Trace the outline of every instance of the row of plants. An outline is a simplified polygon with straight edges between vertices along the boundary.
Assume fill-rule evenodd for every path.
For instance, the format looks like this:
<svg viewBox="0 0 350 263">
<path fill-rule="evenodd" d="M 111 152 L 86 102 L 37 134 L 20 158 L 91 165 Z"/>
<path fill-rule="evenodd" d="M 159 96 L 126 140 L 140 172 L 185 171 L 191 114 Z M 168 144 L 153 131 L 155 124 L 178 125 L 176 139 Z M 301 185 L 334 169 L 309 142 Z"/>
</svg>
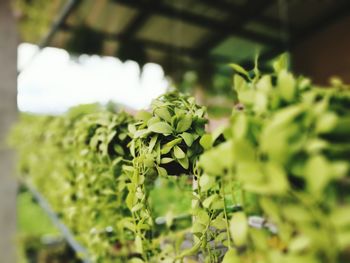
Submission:
<svg viewBox="0 0 350 263">
<path fill-rule="evenodd" d="M 108 111 L 97 105 L 82 106 L 73 109 L 63 116 L 41 116 L 23 115 L 12 134 L 12 140 L 19 153 L 22 178 L 32 183 L 43 193 L 83 245 L 87 247 L 93 262 L 308 262 L 344 262 L 350 259 L 349 251 L 350 239 L 349 173 L 350 92 L 348 87 L 335 78 L 328 88 L 319 88 L 303 77 L 296 77 L 288 71 L 285 56 L 274 62 L 274 71 L 269 74 L 261 74 L 257 67 L 248 72 L 236 64 L 231 65 L 236 73 L 233 78 L 233 87 L 239 101 L 233 109 L 230 124 L 211 133 L 204 131 L 207 121 L 205 108 L 196 104 L 193 98 L 179 93 L 168 93 L 154 100 L 149 111 L 139 111 L 134 117 L 125 113 Z"/>
</svg>

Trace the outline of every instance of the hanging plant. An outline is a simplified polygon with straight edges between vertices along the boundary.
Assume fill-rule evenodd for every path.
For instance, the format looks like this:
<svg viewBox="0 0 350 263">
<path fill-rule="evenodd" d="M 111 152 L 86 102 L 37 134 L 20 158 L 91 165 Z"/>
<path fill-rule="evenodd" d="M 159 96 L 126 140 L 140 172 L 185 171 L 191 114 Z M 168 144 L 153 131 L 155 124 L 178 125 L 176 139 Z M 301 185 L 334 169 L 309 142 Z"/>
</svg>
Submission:
<svg viewBox="0 0 350 263">
<path fill-rule="evenodd" d="M 238 73 L 233 76 L 234 89 L 237 94 L 237 105 L 233 108 L 230 124 L 211 133 L 205 133 L 205 108 L 196 105 L 193 98 L 177 93 L 168 93 L 153 101 L 150 111 L 141 111 L 133 118 L 126 114 L 109 112 L 95 106 L 79 107 L 62 116 L 39 116 L 23 115 L 13 134 L 20 158 L 21 171 L 24 178 L 34 183 L 73 231 L 81 243 L 89 249 L 93 262 L 181 262 L 188 260 L 211 262 L 349 262 L 350 235 L 349 176 L 350 88 L 334 78 L 331 87 L 324 89 L 314 86 L 309 79 L 295 76 L 287 70 L 286 61 L 283 57 L 274 63 L 274 72 L 262 75 L 256 66 L 250 73 L 236 64 L 230 65 Z M 156 221 L 154 211 L 150 192 L 159 178 L 176 179 L 180 176 L 193 180 L 194 189 L 191 214 L 172 215 L 171 211 Z M 174 224 L 175 218 L 182 218 L 187 222 L 179 228 Z M 169 208 L 178 201 L 175 197 Z M 183 198 L 182 192 L 178 191 L 179 199 Z M 193 217 L 191 229 L 187 228 Z"/>
<path fill-rule="evenodd" d="M 129 131 L 132 139 L 130 143 L 130 151 L 133 157 L 132 166 L 128 166 L 124 167 L 125 172 L 129 177 L 131 182 L 128 186 L 129 193 L 126 199 L 126 203 L 132 213 L 132 219 L 128 222 L 136 222 L 134 229 L 136 238 L 135 243 L 136 250 L 142 257 L 146 261 L 157 255 L 152 239 L 152 227 L 154 223 L 151 210 L 148 201 L 149 193 L 154 181 L 158 176 L 163 177 L 170 175 L 176 176 L 193 174 L 194 168 L 197 159 L 203 148 L 199 145 L 199 138 L 203 135 L 206 122 L 204 108 L 196 105 L 193 98 L 177 93 L 169 93 L 160 97 L 153 102 L 151 108 L 151 112 L 141 111 L 136 115 L 137 123 L 129 125 Z"/>
<path fill-rule="evenodd" d="M 274 65 L 274 73 L 261 75 L 257 68 L 250 74 L 238 65 L 231 65 L 237 73 L 234 77 L 234 88 L 237 93 L 241 109 L 233 111 L 231 124 L 226 130 L 217 132 L 225 134 L 226 140 L 215 146 L 216 133 L 204 135 L 202 143 L 207 150 L 200 158 L 199 163 L 204 172 L 200 174 L 198 194 L 200 200 L 193 212 L 197 218 L 193 227 L 199 237 L 198 241 L 207 257 L 214 262 L 218 255 L 223 258 L 223 262 L 332 262 L 341 262 L 340 258 L 350 246 L 350 240 L 346 238 L 350 221 L 342 221 L 350 215 L 350 209 L 344 201 L 342 181 L 349 176 L 349 162 L 346 154 L 348 137 L 343 137 L 350 132 L 349 111 L 342 106 L 345 101 L 350 102 L 349 90 L 346 85 L 335 86 L 325 89 L 313 87 L 309 79 L 301 77 L 296 78 L 287 70 L 285 57 L 281 57 Z M 213 240 L 227 248 L 226 254 L 221 254 L 208 243 Z M 232 204 L 234 208 L 233 214 L 227 211 Z M 343 147 L 339 145 L 337 140 L 342 140 Z M 255 230 L 264 227 L 267 231 Z"/>
</svg>

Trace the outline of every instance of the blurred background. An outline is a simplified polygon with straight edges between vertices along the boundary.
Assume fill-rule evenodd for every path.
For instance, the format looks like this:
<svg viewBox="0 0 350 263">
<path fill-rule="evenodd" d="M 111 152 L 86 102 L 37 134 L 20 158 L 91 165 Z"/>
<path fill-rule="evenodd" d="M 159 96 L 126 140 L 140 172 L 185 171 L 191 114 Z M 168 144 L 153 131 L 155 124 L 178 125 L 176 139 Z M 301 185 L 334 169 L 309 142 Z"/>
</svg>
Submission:
<svg viewBox="0 0 350 263">
<path fill-rule="evenodd" d="M 269 1 L 237 0 L 182 0 L 178 1 L 166 0 L 97 0 L 77 0 L 73 1 L 59 0 L 48 1 L 42 0 L 17 0 L 12 4 L 18 25 L 20 43 L 18 47 L 18 105 L 20 110 L 36 112 L 62 112 L 68 107 L 80 103 L 100 102 L 105 103 L 110 100 L 135 109 L 146 107 L 154 97 L 158 96 L 171 86 L 186 92 L 196 93 L 201 102 L 210 106 L 229 106 L 233 99 L 231 88 L 231 77 L 232 71 L 226 64 L 233 62 L 249 69 L 253 68 L 254 58 L 258 56 L 260 69 L 269 70 L 269 62 L 284 51 L 290 53 L 293 71 L 309 76 L 320 84 L 326 84 L 331 74 L 337 74 L 347 82 L 350 59 L 346 55 L 350 40 L 349 31 L 350 19 L 347 15 L 350 4 L 348 0 L 273 0 Z M 224 112 L 214 108 L 214 114 Z"/>
<path fill-rule="evenodd" d="M 71 252 L 45 215 L 25 192 L 16 200 L 17 187 L 9 175 L 13 173 L 13 157 L 3 142 L 6 133 L 20 111 L 42 114 L 61 114 L 74 105 L 98 102 L 102 104 L 114 103 L 115 107 L 125 108 L 130 112 L 147 107 L 153 99 L 168 90 L 175 89 L 193 94 L 199 103 L 208 107 L 209 117 L 213 126 L 226 121 L 236 100 L 232 90 L 232 70 L 227 64 L 236 63 L 249 70 L 254 67 L 254 61 L 258 58 L 258 66 L 263 71 L 269 71 L 274 58 L 284 52 L 289 54 L 292 71 L 311 77 L 316 84 L 325 85 L 335 75 L 350 83 L 350 1 L 344 0 L 139 0 L 0 0 L 0 157 L 1 169 L 0 188 L 0 262 L 15 262 L 14 253 L 15 242 L 13 236 L 17 227 L 23 240 L 36 239 L 37 251 L 36 260 L 41 257 L 42 262 L 66 262 L 64 258 L 55 257 L 56 250 L 62 250 L 69 256 Z M 28 246 L 21 252 L 30 254 L 33 248 Z M 51 256 L 47 256 L 47 250 L 51 250 Z"/>
</svg>

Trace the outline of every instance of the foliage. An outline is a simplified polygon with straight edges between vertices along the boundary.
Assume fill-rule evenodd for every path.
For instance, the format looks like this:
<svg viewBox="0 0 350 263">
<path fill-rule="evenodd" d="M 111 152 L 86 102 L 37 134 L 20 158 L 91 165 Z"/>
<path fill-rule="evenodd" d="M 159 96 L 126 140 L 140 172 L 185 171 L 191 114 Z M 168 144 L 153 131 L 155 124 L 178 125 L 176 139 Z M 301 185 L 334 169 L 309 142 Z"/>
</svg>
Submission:
<svg viewBox="0 0 350 263">
<path fill-rule="evenodd" d="M 199 199 L 196 213 L 200 226 L 193 225 L 198 231 L 199 240 L 208 249 L 206 243 L 213 238 L 229 248 L 223 262 L 344 262 L 350 245 L 350 209 L 346 193 L 349 189 L 348 180 L 349 175 L 348 144 L 350 128 L 348 107 L 350 96 L 349 87 L 341 84 L 322 89 L 312 86 L 310 80 L 302 77 L 297 78 L 287 71 L 283 57 L 274 64 L 274 73 L 261 76 L 256 68 L 252 75 L 237 65 L 232 65 L 238 73 L 234 77 L 234 87 L 237 92 L 241 109 L 234 110 L 230 126 L 222 132 L 226 138 L 225 142 L 213 147 L 216 135 L 211 134 L 203 146 L 209 150 L 200 157 L 200 164 L 204 172 L 200 175 L 198 195 Z M 232 200 L 238 209 L 233 215 L 225 212 L 227 199 Z M 221 234 L 210 236 L 204 231 L 209 227 L 221 230 Z M 270 229 L 266 231 L 249 228 L 247 224 Z M 258 220 L 260 215 L 264 216 L 263 222 Z"/>
<path fill-rule="evenodd" d="M 164 96 L 154 101 L 152 112 L 139 112 L 136 120 L 124 112 L 117 113 L 105 111 L 97 105 L 89 105 L 71 109 L 68 113 L 62 116 L 42 116 L 22 115 L 20 123 L 14 129 L 11 139 L 19 150 L 21 174 L 31 182 L 47 197 L 57 213 L 62 215 L 63 219 L 76 235 L 78 240 L 87 247 L 93 260 L 97 262 L 124 262 L 136 253 L 137 257 L 132 260 L 159 256 L 159 241 L 148 241 L 151 253 L 139 253 L 139 243 L 133 241 L 138 235 L 138 231 L 147 232 L 142 229 L 146 227 L 148 222 L 137 222 L 137 214 L 141 213 L 143 207 L 130 207 L 130 200 L 136 189 L 138 198 L 141 194 L 130 171 L 145 167 L 142 162 L 142 154 L 147 146 L 147 153 L 154 154 L 153 171 L 149 159 L 147 171 L 141 174 L 147 179 L 142 187 L 146 198 L 142 200 L 150 216 L 148 227 L 153 227 L 153 223 L 163 208 L 153 209 L 157 212 L 151 214 L 152 201 L 156 206 L 158 198 L 155 194 L 162 194 L 162 202 L 169 200 L 181 189 L 189 194 L 184 194 L 184 202 L 191 203 L 191 184 L 188 179 L 175 177 L 164 182 L 156 178 L 158 173 L 165 179 L 165 167 L 169 167 L 168 172 L 176 175 L 180 171 L 187 173 L 192 171 L 197 155 L 203 150 L 199 145 L 199 136 L 204 133 L 205 121 L 203 117 L 205 110 L 194 104 L 193 99 L 173 93 Z M 158 239 L 161 234 L 168 235 L 170 227 L 189 227 L 190 217 L 185 217 L 185 222 L 156 226 L 151 232 Z M 173 212 L 188 212 L 189 207 L 181 204 L 173 206 Z M 134 130 L 148 129 L 150 137 L 135 135 Z M 175 116 L 169 123 L 164 120 L 166 111 Z M 153 115 L 152 123 L 144 120 L 142 116 Z M 175 169 L 171 170 L 168 162 L 172 156 Z M 171 213 L 167 213 L 167 222 L 173 221 Z M 169 187 L 165 190 L 159 189 L 159 184 Z M 166 124 L 166 131 L 162 130 L 162 124 Z M 150 150 L 150 144 L 154 144 L 154 151 Z M 150 187 L 151 182 L 155 183 L 156 187 Z M 156 191 L 152 195 L 152 188 Z"/>
<path fill-rule="evenodd" d="M 201 135 L 204 134 L 204 128 L 206 121 L 204 118 L 205 110 L 194 103 L 194 99 L 178 93 L 168 93 L 153 102 L 151 108 L 152 112 L 140 111 L 136 116 L 136 122 L 129 125 L 130 135 L 132 139 L 130 143 L 130 151 L 133 157 L 132 166 L 124 166 L 124 173 L 129 177 L 130 183 L 127 185 L 129 192 L 126 198 L 126 203 L 132 214 L 132 218 L 124 218 L 125 224 L 132 225 L 131 229 L 135 235 L 135 243 L 136 251 L 142 255 L 143 260 L 149 260 L 158 254 L 154 247 L 154 242 L 152 237 L 156 235 L 152 229 L 154 223 L 152 213 L 148 201 L 150 189 L 153 185 L 154 179 L 158 177 L 165 177 L 168 175 L 189 175 L 193 173 L 195 163 L 198 156 L 202 151 L 199 141 Z"/>
<path fill-rule="evenodd" d="M 77 235 L 78 240 L 88 247 L 96 260 L 109 254 L 110 247 L 118 233 L 116 224 L 123 215 L 123 193 L 118 191 L 118 185 L 123 183 L 123 178 L 118 177 L 124 159 L 128 158 L 128 154 L 125 154 L 129 140 L 127 126 L 134 119 L 125 113 L 116 114 L 102 110 L 96 105 L 88 105 L 73 109 L 64 116 L 34 116 L 22 115 L 22 124 L 16 127 L 13 136 L 15 141 L 20 142 L 20 165 L 25 177 L 30 175 L 30 179 L 49 200 L 55 210 L 62 215 L 64 220 Z"/>
<path fill-rule="evenodd" d="M 47 262 L 51 261 L 68 262 L 80 262 L 74 255 L 74 253 L 66 243 L 45 213 L 34 200 L 32 195 L 21 187 L 17 200 L 17 211 L 18 216 L 17 225 L 17 247 L 18 261 L 23 263 L 28 262 Z"/>
<path fill-rule="evenodd" d="M 49 1 L 43 0 L 37 0 L 33 1 L 27 0 L 14 0 L 13 3 L 16 14 L 19 19 L 19 27 L 22 39 L 27 42 L 38 43 L 44 36 L 48 31 L 52 23 L 56 13 L 58 12 L 61 6 L 64 1 L 58 0 Z"/>
<path fill-rule="evenodd" d="M 270 74 L 261 74 L 257 66 L 250 72 L 235 64 L 230 65 L 238 73 L 233 76 L 234 90 L 238 100 L 233 110 L 230 124 L 211 133 L 205 133 L 205 109 L 195 104 L 194 99 L 178 93 L 169 93 L 154 100 L 150 111 L 140 111 L 134 118 L 124 113 L 109 112 L 94 106 L 76 109 L 63 116 L 25 116 L 13 133 L 20 156 L 22 172 L 43 192 L 73 231 L 81 243 L 87 246 L 94 262 L 181 262 L 188 260 L 216 262 L 345 262 L 349 260 L 350 235 L 349 180 L 349 145 L 350 113 L 348 107 L 350 100 L 349 88 L 335 78 L 327 89 L 317 87 L 307 78 L 295 76 L 286 69 L 286 61 L 283 57 L 274 63 L 274 71 Z M 193 190 L 190 215 L 188 206 L 170 210 L 171 205 L 188 196 Z M 164 209 L 164 202 L 169 202 L 169 211 L 159 218 Z"/>
<path fill-rule="evenodd" d="M 22 191 L 18 194 L 17 201 L 17 209 L 18 213 L 17 226 L 19 233 L 24 235 L 41 236 L 46 234 L 55 235 L 59 235 L 58 231 L 52 224 L 47 216 L 41 208 L 34 202 L 32 197 L 29 192 Z"/>
</svg>

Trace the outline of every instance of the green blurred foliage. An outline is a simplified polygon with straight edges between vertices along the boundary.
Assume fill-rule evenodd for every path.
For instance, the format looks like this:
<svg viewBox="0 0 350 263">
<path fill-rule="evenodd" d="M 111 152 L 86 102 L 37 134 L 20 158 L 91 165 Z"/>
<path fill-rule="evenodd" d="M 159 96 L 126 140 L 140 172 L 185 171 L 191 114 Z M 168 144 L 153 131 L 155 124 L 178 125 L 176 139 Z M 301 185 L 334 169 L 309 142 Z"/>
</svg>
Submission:
<svg viewBox="0 0 350 263">
<path fill-rule="evenodd" d="M 256 67 L 249 72 L 235 63 L 229 66 L 237 73 L 232 78 L 236 104 L 231 113 L 230 124 L 210 133 L 205 133 L 206 109 L 197 105 L 193 98 L 177 93 L 168 93 L 153 102 L 150 111 L 139 111 L 134 118 L 122 112 L 116 113 L 93 106 L 73 109 L 63 116 L 24 116 L 11 135 L 19 152 L 21 169 L 24 179 L 32 181 L 46 197 L 90 253 L 94 262 L 180 262 L 187 260 L 216 262 L 348 262 L 350 242 L 349 169 L 350 96 L 349 87 L 336 78 L 328 88 L 317 87 L 307 78 L 294 76 L 287 68 L 287 59 L 283 56 L 273 64 L 273 73 L 263 74 Z M 192 243 L 186 240 L 188 231 L 192 234 Z"/>
<path fill-rule="evenodd" d="M 22 41 L 26 42 L 37 43 L 46 35 L 50 28 L 58 11 L 59 11 L 64 1 L 58 0 L 52 0 L 48 1 L 46 0 L 14 0 L 13 4 L 16 15 L 19 20 L 19 26 L 20 34 Z"/>
<path fill-rule="evenodd" d="M 57 262 L 80 262 L 75 256 L 73 252 L 65 241 L 60 235 L 59 231 L 56 229 L 47 215 L 38 204 L 34 201 L 32 194 L 21 187 L 17 199 L 17 255 L 18 253 L 17 260 L 22 263 L 27 263 L 34 262 L 38 263 Z"/>
<path fill-rule="evenodd" d="M 295 76 L 287 70 L 287 59 L 283 56 L 273 64 L 274 73 L 262 75 L 256 67 L 252 74 L 238 65 L 230 65 L 237 73 L 234 77 L 234 88 L 237 93 L 240 107 L 233 110 L 230 126 L 205 136 L 201 143 L 207 150 L 200 158 L 200 166 L 203 170 L 199 180 L 202 189 L 199 191 L 200 199 L 196 216 L 206 218 L 206 225 L 221 227 L 227 233 L 219 238 L 229 249 L 224 258 L 224 262 L 345 262 L 349 260 L 350 236 L 350 217 L 349 194 L 350 186 L 347 182 L 349 177 L 349 153 L 348 145 L 350 130 L 349 119 L 350 87 L 334 79 L 330 87 L 324 88 L 314 87 L 309 79 Z M 242 210 L 232 214 L 215 212 L 221 207 L 225 207 L 225 200 L 229 195 Z M 262 214 L 265 219 L 260 225 L 265 231 L 247 227 L 248 217 Z M 200 231 L 199 242 L 206 244 L 208 233 Z M 226 139 L 219 144 L 216 139 L 220 132 Z M 222 219 L 226 220 L 227 224 L 220 226 L 215 222 Z M 209 189 L 218 192 L 215 199 Z M 216 257 L 208 253 L 208 257 L 213 261 Z"/>
</svg>

